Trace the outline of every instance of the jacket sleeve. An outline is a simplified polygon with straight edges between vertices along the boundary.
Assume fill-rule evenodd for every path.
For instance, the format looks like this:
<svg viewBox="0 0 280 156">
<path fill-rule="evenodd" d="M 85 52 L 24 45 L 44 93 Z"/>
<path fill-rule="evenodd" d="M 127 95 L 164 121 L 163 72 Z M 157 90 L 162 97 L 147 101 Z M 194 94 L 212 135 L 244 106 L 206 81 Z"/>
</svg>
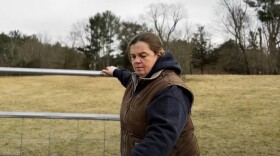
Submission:
<svg viewBox="0 0 280 156">
<path fill-rule="evenodd" d="M 118 79 L 125 88 L 128 84 L 130 80 L 131 76 L 131 72 L 129 70 L 123 69 L 115 69 L 113 73 L 113 76 L 117 78 L 118 78 Z"/>
<path fill-rule="evenodd" d="M 170 86 L 159 93 L 152 102 L 149 106 L 147 111 L 148 121 L 147 133 L 143 141 L 135 146 L 132 152 L 132 156 L 166 156 L 172 149 L 175 145 L 185 125 L 189 111 L 191 106 L 189 102 L 188 97 L 184 94 L 182 89 L 177 86 Z"/>
</svg>

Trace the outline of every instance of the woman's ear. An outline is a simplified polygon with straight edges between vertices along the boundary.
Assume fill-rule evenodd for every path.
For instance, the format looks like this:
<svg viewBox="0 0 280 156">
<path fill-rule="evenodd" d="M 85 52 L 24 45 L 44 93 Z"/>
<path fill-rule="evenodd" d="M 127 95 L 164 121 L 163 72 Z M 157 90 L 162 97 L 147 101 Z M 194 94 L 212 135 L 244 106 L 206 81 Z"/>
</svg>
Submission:
<svg viewBox="0 0 280 156">
<path fill-rule="evenodd" d="M 157 54 L 159 57 L 163 55 L 165 53 L 163 51 L 159 51 Z"/>
</svg>

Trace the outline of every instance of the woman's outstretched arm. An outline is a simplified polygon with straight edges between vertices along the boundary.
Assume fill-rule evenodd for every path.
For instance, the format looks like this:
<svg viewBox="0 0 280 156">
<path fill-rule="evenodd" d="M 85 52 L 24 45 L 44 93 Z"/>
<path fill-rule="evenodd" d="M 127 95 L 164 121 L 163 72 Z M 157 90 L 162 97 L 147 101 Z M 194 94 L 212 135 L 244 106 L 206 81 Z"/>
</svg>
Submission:
<svg viewBox="0 0 280 156">
<path fill-rule="evenodd" d="M 125 69 L 118 69 L 117 67 L 113 66 L 110 66 L 106 67 L 106 68 L 102 70 L 101 75 L 110 75 L 115 77 L 118 78 L 118 79 L 125 88 L 129 82 L 131 76 L 131 72 L 129 70 Z"/>
</svg>

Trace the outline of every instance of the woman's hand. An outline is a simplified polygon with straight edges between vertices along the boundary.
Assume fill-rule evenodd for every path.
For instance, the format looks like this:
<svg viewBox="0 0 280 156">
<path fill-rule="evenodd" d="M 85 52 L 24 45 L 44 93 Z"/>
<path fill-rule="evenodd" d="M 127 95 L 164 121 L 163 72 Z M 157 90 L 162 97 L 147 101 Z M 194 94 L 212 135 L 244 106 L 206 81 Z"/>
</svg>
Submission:
<svg viewBox="0 0 280 156">
<path fill-rule="evenodd" d="M 116 68 L 115 66 L 109 66 L 107 67 L 101 71 L 100 75 L 107 75 L 105 74 L 109 75 L 113 75 L 113 73 Z"/>
</svg>

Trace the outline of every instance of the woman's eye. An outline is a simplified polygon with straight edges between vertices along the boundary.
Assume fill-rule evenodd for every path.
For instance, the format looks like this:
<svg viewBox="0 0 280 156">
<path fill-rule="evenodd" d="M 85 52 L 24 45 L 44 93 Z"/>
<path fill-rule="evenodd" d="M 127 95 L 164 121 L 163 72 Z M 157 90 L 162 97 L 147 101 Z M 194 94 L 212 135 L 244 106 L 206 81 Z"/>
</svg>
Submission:
<svg viewBox="0 0 280 156">
<path fill-rule="evenodd" d="M 147 56 L 145 55 L 140 55 L 141 58 L 145 58 Z"/>
</svg>

